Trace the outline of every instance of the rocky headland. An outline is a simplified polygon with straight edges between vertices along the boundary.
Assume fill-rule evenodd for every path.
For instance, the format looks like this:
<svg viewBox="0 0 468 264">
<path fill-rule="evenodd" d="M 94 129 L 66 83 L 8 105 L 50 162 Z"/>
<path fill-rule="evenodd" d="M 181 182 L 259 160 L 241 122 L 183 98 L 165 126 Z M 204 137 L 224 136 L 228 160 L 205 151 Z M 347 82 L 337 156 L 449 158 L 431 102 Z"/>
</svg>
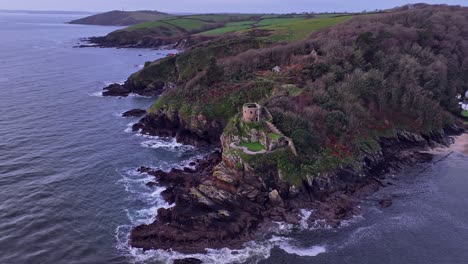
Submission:
<svg viewBox="0 0 468 264">
<path fill-rule="evenodd" d="M 307 220 L 310 226 L 315 225 L 338 227 L 342 221 L 360 213 L 359 206 L 361 199 L 390 184 L 386 177 L 386 173 L 399 170 L 403 166 L 432 161 L 433 155 L 423 151 L 438 146 L 448 146 L 452 141 L 451 135 L 460 134 L 463 130 L 455 125 L 447 128 L 442 132 L 424 136 L 401 130 L 396 138 L 381 141 L 381 152 L 364 157 L 365 164 L 360 170 L 344 168 L 325 174 L 304 179 L 299 188 L 285 181 L 277 165 L 266 156 L 255 161 L 231 148 L 230 135 L 223 133 L 220 138 L 223 152 L 214 152 L 203 159 L 194 161 L 191 168 L 173 169 L 168 172 L 142 166 L 137 171 L 155 176 L 155 181 L 147 186 L 163 186 L 167 188 L 161 195 L 173 208 L 159 208 L 156 221 L 149 225 L 142 225 L 132 229 L 130 244 L 135 247 L 146 249 L 170 249 L 185 253 L 202 253 L 208 248 L 241 248 L 244 242 L 263 238 L 273 222 L 284 222 L 298 226 L 300 219 L 300 209 L 310 209 L 314 212 Z M 161 117 L 163 113 L 156 117 L 149 114 L 133 127 L 143 133 L 153 135 L 173 136 L 180 132 L 180 124 Z M 198 143 L 202 137 L 195 133 L 185 133 L 182 142 Z M 391 197 L 384 197 L 379 204 L 383 209 L 392 205 Z M 218 146 L 213 142 L 204 140 L 202 146 Z"/>
<path fill-rule="evenodd" d="M 180 143 L 220 150 L 182 170 L 163 171 L 153 168 L 140 167 L 138 171 L 154 176 L 154 181 L 149 186 L 161 185 L 167 188 L 161 195 L 174 207 L 159 210 L 155 223 L 135 227 L 131 232 L 130 245 L 145 249 L 170 249 L 185 253 L 204 252 L 206 248 L 240 248 L 244 242 L 263 237 L 272 222 L 300 223 L 300 208 L 313 210 L 307 222 L 335 227 L 359 212 L 359 204 L 362 198 L 391 183 L 385 175 L 402 167 L 421 162 L 431 162 L 433 156 L 426 149 L 448 146 L 454 142 L 451 136 L 464 132 L 457 95 L 466 92 L 466 61 L 458 59 L 468 57 L 468 50 L 461 44 L 455 48 L 443 39 L 452 39 L 452 43 L 465 43 L 468 39 L 465 28 L 468 20 L 468 8 L 448 6 L 432 6 L 422 4 L 394 9 L 384 13 L 354 18 L 344 23 L 320 30 L 300 41 L 278 42 L 279 35 L 270 35 L 270 31 L 256 28 L 239 34 L 228 34 L 197 43 L 183 52 L 146 64 L 144 68 L 130 76 L 124 84 L 112 85 L 105 89 L 105 95 L 125 96 L 131 93 L 158 97 L 146 116 L 133 126 L 134 131 L 152 136 L 173 137 Z M 112 40 L 124 46 L 144 43 L 135 41 L 133 28 L 117 34 L 126 34 Z M 384 197 L 376 205 L 385 208 L 392 205 L 392 197 Z M 449 31 L 429 26 L 435 23 L 458 29 Z M 168 34 L 177 38 L 180 33 Z"/>
</svg>

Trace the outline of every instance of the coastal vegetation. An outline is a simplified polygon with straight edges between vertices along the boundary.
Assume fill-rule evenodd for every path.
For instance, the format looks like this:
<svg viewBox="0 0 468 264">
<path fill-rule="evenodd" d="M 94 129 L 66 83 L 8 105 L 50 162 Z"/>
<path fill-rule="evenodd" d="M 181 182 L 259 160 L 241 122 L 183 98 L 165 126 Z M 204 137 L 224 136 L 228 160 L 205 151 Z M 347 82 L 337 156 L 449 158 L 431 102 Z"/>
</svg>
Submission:
<svg viewBox="0 0 468 264">
<path fill-rule="evenodd" d="M 173 42 L 184 43 L 184 51 L 154 62 L 147 62 L 144 68 L 129 77 L 125 84 L 115 86 L 130 92 L 159 96 L 146 116 L 133 126 L 132 130 L 151 135 L 175 137 L 178 142 L 200 146 L 212 146 L 222 149 L 201 161 L 195 168 L 176 169 L 166 172 L 142 167 L 138 171 L 155 176 L 159 184 L 169 187 L 162 194 L 173 207 L 159 209 L 156 222 L 134 228 L 130 234 L 132 246 L 147 249 L 169 249 L 187 253 L 199 253 L 208 248 L 238 247 L 242 243 L 253 239 L 264 223 L 271 221 L 300 224 L 299 208 L 313 209 L 313 214 L 306 221 L 312 224 L 320 220 L 333 227 L 359 212 L 359 199 L 385 185 L 382 174 L 405 164 L 430 161 L 432 155 L 414 150 L 450 143 L 446 135 L 460 133 L 464 124 L 460 119 L 459 95 L 468 90 L 468 8 L 417 4 L 371 14 L 262 16 L 246 19 L 216 17 L 216 21 L 186 25 L 188 18 L 177 18 L 165 26 L 154 22 L 151 27 L 141 25 L 120 31 L 132 34 L 140 42 L 144 38 L 160 38 L 164 30 Z M 152 45 L 167 43 L 167 39 L 144 42 Z M 388 200 L 380 203 L 381 207 L 390 205 Z M 181 33 L 172 34 L 172 28 Z"/>
<path fill-rule="evenodd" d="M 464 25 L 468 20 L 467 8 L 444 6 L 417 5 L 413 8 L 401 8 L 390 12 L 352 17 L 346 16 L 330 16 L 322 18 L 309 18 L 301 16 L 260 18 L 255 22 L 226 23 L 225 27 L 253 27 L 233 35 L 228 33 L 195 46 L 178 55 L 148 64 L 145 68 L 130 77 L 126 84 L 137 86 L 149 87 L 159 82 L 172 85 L 172 89 L 166 89 L 151 109 L 153 113 L 159 111 L 177 112 L 188 124 L 193 117 L 201 115 L 209 122 L 218 122 L 224 127 L 232 117 L 236 115 L 245 102 L 259 102 L 268 108 L 273 116 L 273 122 L 286 136 L 293 139 L 300 157 L 289 156 L 283 164 L 295 164 L 287 170 L 294 170 L 294 182 L 300 182 L 310 176 L 333 171 L 345 167 L 358 168 L 367 154 L 380 152 L 379 142 L 384 138 L 395 138 L 400 130 L 426 135 L 441 130 L 457 121 L 455 117 L 460 111 L 456 97 L 456 93 L 463 93 L 467 88 L 468 65 L 466 60 L 468 33 Z M 314 33 L 309 37 L 286 44 L 277 40 L 294 25 L 301 25 L 286 40 L 300 39 L 308 31 Z M 271 69 L 277 66 L 282 70 L 276 72 Z"/>
<path fill-rule="evenodd" d="M 102 13 L 75 20 L 68 22 L 71 24 L 82 24 L 93 25 L 116 26 L 126 26 L 133 25 L 146 22 L 151 21 L 159 20 L 170 16 L 169 14 L 157 11 L 149 11 L 145 10 L 141 11 L 120 11 L 117 10 L 103 13 Z"/>
</svg>

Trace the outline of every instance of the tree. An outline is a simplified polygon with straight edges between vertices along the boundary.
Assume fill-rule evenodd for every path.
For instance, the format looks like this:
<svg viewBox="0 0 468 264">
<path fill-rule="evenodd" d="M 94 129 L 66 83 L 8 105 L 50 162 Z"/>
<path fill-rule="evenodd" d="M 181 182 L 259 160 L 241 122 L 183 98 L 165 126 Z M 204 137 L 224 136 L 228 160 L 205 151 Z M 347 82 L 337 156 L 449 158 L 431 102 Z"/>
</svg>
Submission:
<svg viewBox="0 0 468 264">
<path fill-rule="evenodd" d="M 212 85 L 217 82 L 221 80 L 223 80 L 222 79 L 224 75 L 224 70 L 223 68 L 218 66 L 217 64 L 217 60 L 213 57 L 209 60 L 209 62 L 205 77 L 205 84 L 208 85 Z"/>
</svg>

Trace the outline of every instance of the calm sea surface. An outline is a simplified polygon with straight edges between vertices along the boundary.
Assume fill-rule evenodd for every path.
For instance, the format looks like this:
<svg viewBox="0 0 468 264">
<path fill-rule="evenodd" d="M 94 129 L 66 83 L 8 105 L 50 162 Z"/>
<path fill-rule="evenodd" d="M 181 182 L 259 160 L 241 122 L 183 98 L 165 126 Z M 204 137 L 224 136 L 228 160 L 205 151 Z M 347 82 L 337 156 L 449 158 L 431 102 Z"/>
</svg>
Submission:
<svg viewBox="0 0 468 264">
<path fill-rule="evenodd" d="M 134 171 L 140 165 L 166 168 L 180 166 L 206 151 L 176 144 L 173 140 L 143 137 L 129 131 L 129 126 L 138 119 L 122 119 L 119 113 L 134 108 L 148 108 L 155 99 L 134 96 L 122 99 L 100 97 L 99 92 L 108 82 L 122 82 L 146 62 L 162 57 L 171 51 L 108 49 L 91 48 L 83 49 L 72 48 L 83 37 L 102 35 L 119 28 L 92 26 L 68 25 L 63 23 L 78 17 L 69 15 L 0 14 L 0 263 L 170 263 L 181 255 L 175 252 L 145 252 L 127 247 L 128 232 L 132 225 L 151 222 L 158 208 L 168 206 L 159 198 L 162 188 L 150 189 L 144 186 L 151 179 Z M 212 250 L 206 255 L 194 255 L 208 263 L 390 263 L 441 263 L 445 264 L 468 263 L 468 157 L 456 153 L 421 173 L 425 165 L 409 168 L 395 176 L 395 186 L 384 189 L 363 203 L 363 213 L 338 230 L 314 230 L 304 224 L 299 230 L 280 224 L 274 235 L 263 241 L 248 244 L 244 250 Z M 394 205 L 382 211 L 375 206 L 379 197 L 394 194 Z"/>
</svg>

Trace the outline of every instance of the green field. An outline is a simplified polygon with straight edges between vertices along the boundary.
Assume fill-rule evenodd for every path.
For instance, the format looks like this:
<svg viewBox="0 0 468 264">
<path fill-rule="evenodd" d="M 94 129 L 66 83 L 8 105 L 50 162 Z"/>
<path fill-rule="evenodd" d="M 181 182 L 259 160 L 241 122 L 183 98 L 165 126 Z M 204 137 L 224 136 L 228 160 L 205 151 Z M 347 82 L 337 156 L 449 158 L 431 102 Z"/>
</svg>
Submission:
<svg viewBox="0 0 468 264">
<path fill-rule="evenodd" d="M 467 117 L 468 119 L 468 111 L 467 110 L 463 110 L 461 113 L 461 114 L 463 117 Z"/>
<path fill-rule="evenodd" d="M 226 23 L 223 27 L 214 29 L 200 33 L 202 35 L 219 35 L 234 32 L 245 32 L 252 29 L 270 31 L 270 36 L 265 37 L 275 42 L 280 41 L 293 41 L 303 39 L 313 32 L 319 29 L 331 26 L 344 22 L 352 18 L 352 16 L 334 16 L 328 15 L 325 16 L 309 18 L 304 16 L 288 17 L 282 17 L 278 16 L 265 18 L 260 20 L 250 20 L 231 23 Z"/>
<path fill-rule="evenodd" d="M 206 36 L 215 37 L 230 33 L 233 34 L 250 35 L 253 40 L 266 43 L 279 42 L 290 42 L 303 39 L 313 32 L 317 30 L 344 22 L 352 18 L 352 15 L 342 16 L 337 16 L 333 14 L 313 15 L 268 15 L 236 14 L 206 14 L 202 15 L 174 16 L 166 17 L 156 21 L 142 23 L 112 32 L 105 37 L 107 41 L 113 44 L 117 43 L 119 46 L 126 45 L 137 45 L 150 39 L 158 39 L 159 43 L 173 43 L 180 39 L 192 36 Z"/>
<path fill-rule="evenodd" d="M 270 30 L 274 32 L 270 38 L 274 41 L 293 41 L 302 39 L 308 36 L 314 31 L 348 21 L 353 16 L 341 16 L 337 17 L 314 18 L 300 19 L 288 19 L 284 22 L 280 22 L 276 19 L 274 19 L 275 24 L 271 24 L 264 26 L 259 27 L 256 29 L 266 30 Z"/>
<path fill-rule="evenodd" d="M 217 35 L 242 29 L 248 29 L 250 24 L 254 23 L 256 18 L 257 20 L 261 16 L 255 15 L 226 15 L 214 14 L 212 15 L 202 15 L 184 16 L 164 18 L 156 21 L 148 22 L 135 25 L 121 30 L 122 31 L 138 31 L 144 34 L 148 31 L 153 32 L 159 32 L 164 31 L 169 32 L 169 35 L 173 35 L 180 34 L 180 31 L 185 32 L 200 32 L 207 28 L 213 28 L 220 27 L 217 30 L 207 35 Z M 249 20 L 245 21 L 245 19 L 253 19 Z"/>
<path fill-rule="evenodd" d="M 175 19 L 167 19 L 163 21 L 167 23 L 178 27 L 188 31 L 199 30 L 200 30 L 205 26 L 207 26 L 211 24 L 200 20 L 195 19 L 183 18 L 179 18 Z"/>
<path fill-rule="evenodd" d="M 250 143 L 241 143 L 240 146 L 245 147 L 250 151 L 255 152 L 259 152 L 266 149 L 265 148 L 260 142 L 252 142 Z"/>
</svg>

